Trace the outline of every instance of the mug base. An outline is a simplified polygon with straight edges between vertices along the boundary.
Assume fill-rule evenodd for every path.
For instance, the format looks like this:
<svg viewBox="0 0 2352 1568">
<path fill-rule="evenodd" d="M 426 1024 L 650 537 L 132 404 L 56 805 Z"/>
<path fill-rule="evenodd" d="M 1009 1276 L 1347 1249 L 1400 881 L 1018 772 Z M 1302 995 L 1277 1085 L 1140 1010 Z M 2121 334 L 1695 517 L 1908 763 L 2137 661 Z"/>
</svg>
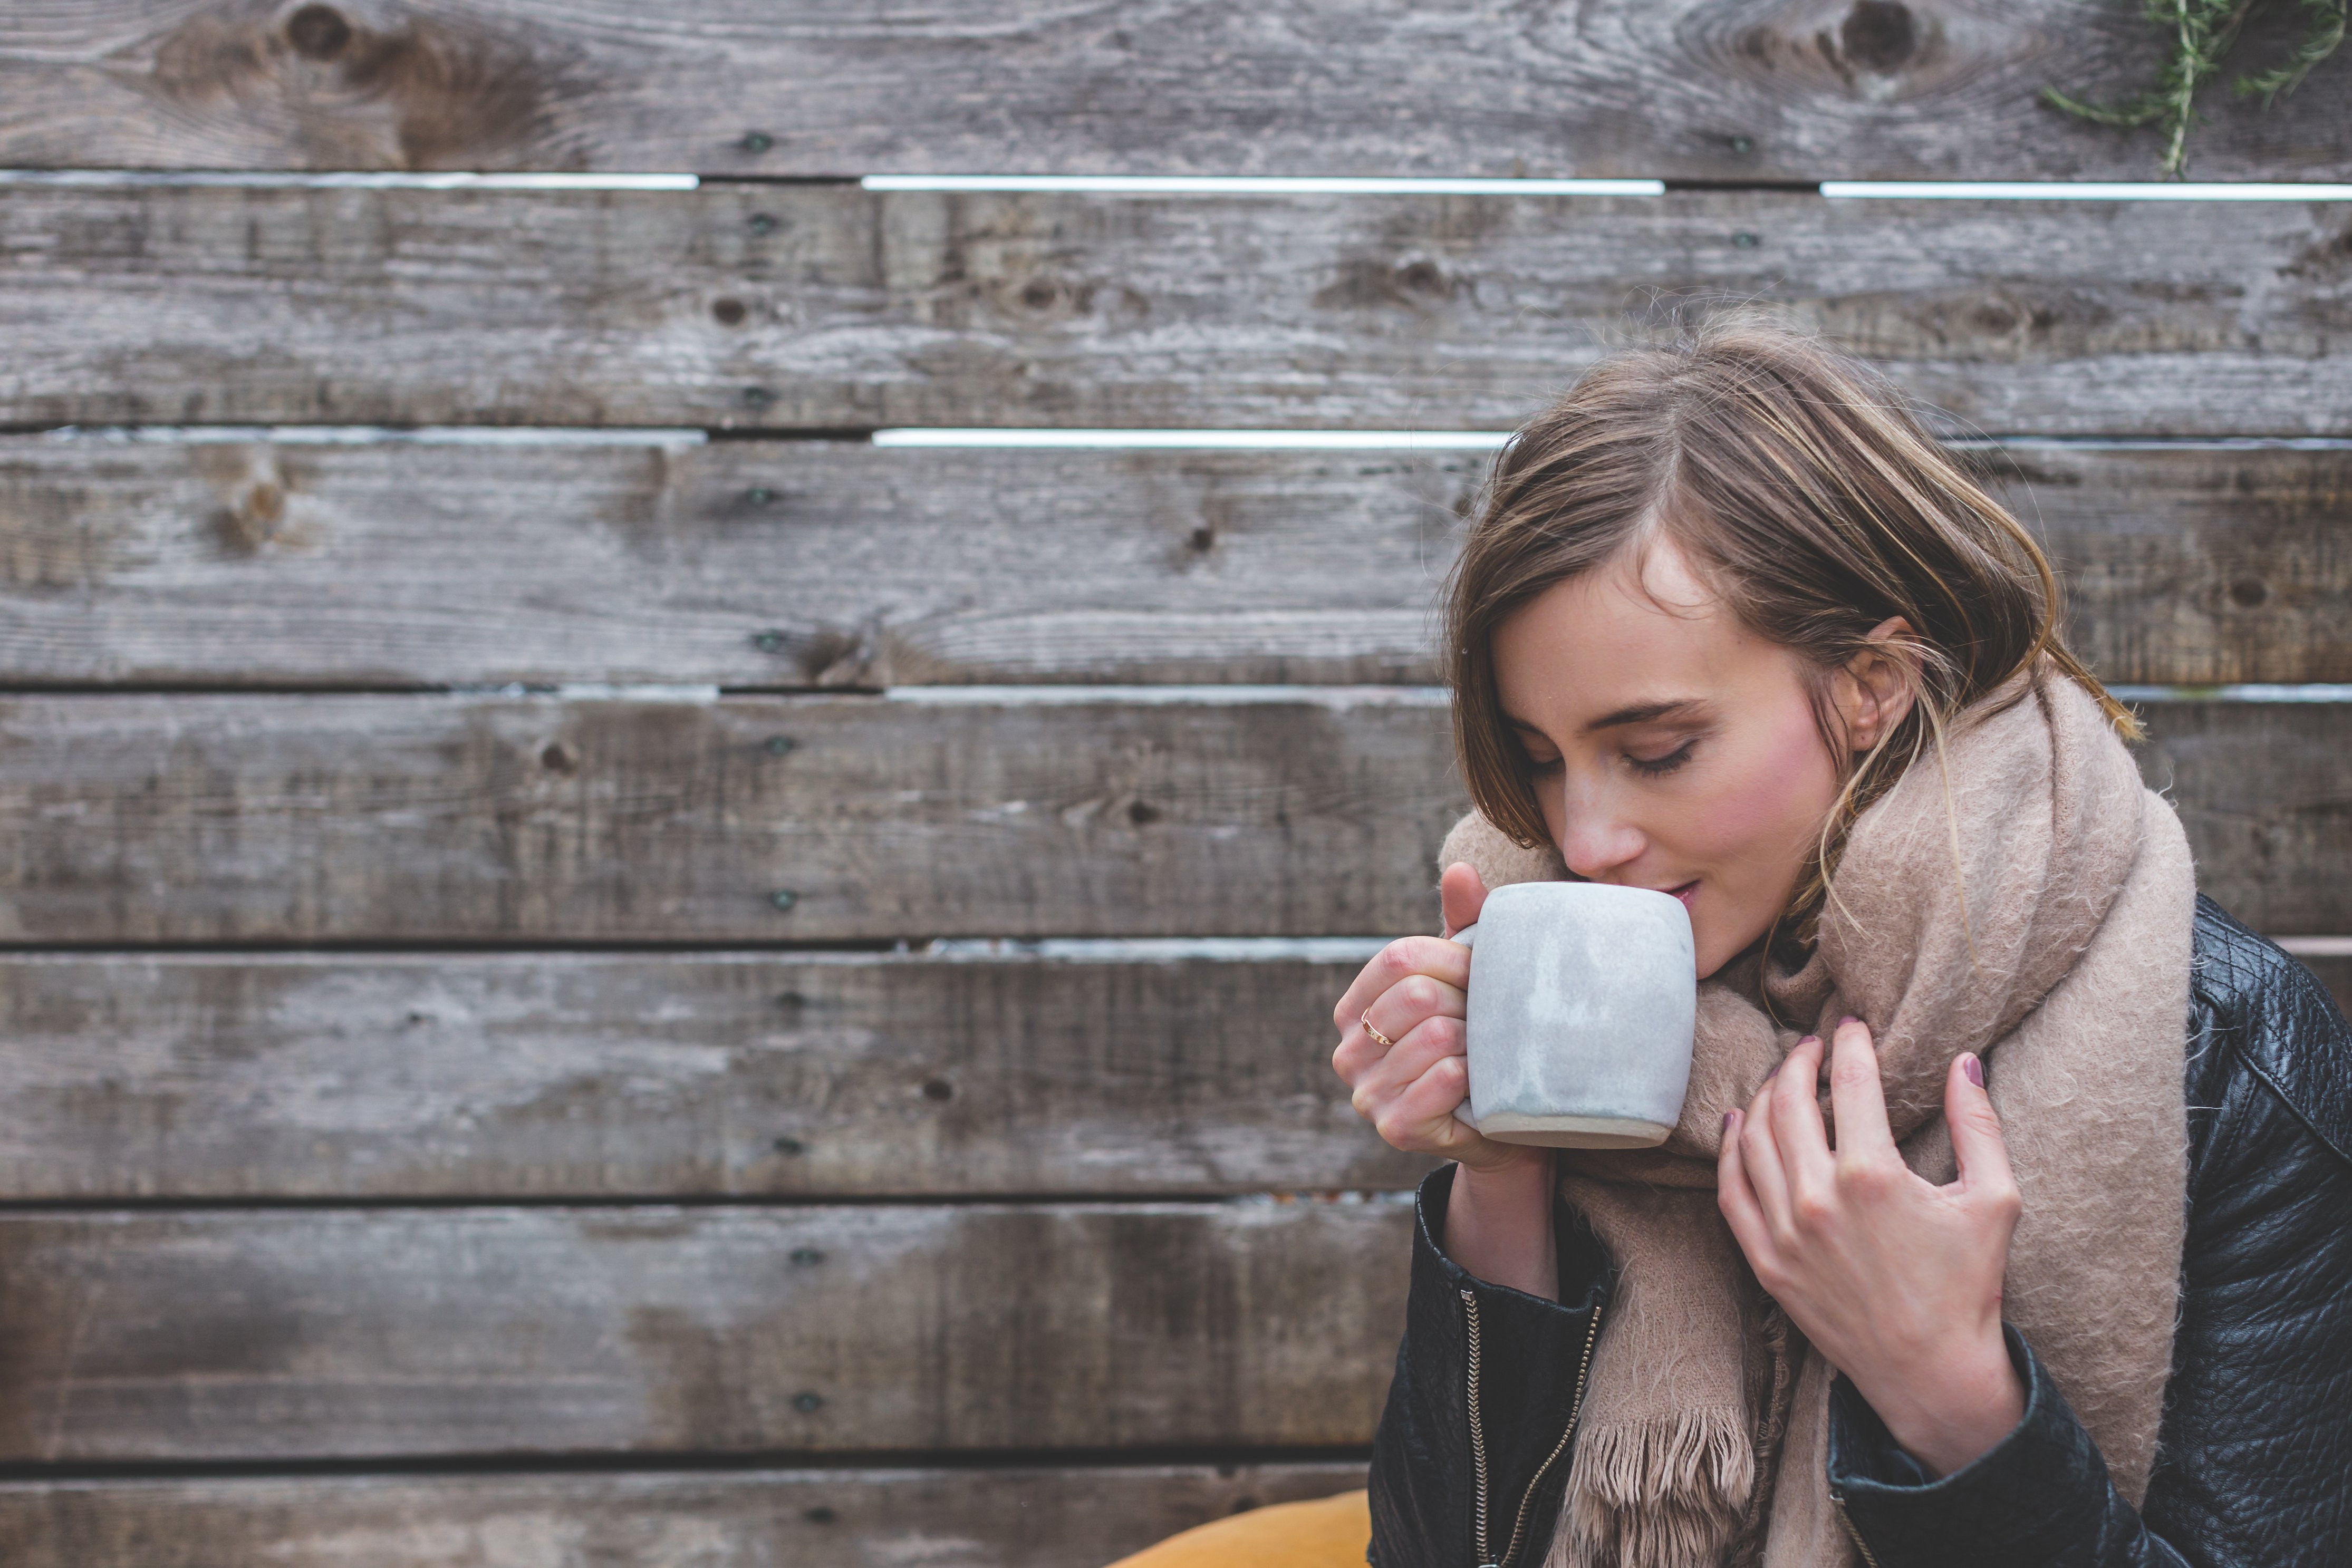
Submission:
<svg viewBox="0 0 2352 1568">
<path fill-rule="evenodd" d="M 1581 1115 L 1536 1115 L 1499 1111 L 1475 1124 L 1480 1134 L 1498 1142 L 1539 1146 L 1591 1149 L 1652 1148 L 1663 1143 L 1674 1129 L 1669 1124 L 1632 1117 Z"/>
</svg>

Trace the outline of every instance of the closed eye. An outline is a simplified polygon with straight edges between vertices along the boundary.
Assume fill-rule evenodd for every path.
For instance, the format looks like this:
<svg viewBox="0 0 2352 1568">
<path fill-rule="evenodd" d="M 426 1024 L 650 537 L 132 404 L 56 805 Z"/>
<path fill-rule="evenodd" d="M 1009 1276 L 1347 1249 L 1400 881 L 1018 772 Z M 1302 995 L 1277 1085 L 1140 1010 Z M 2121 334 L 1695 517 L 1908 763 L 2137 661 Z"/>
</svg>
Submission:
<svg viewBox="0 0 2352 1568">
<path fill-rule="evenodd" d="M 1694 737 L 1669 753 L 1654 758 L 1641 758 L 1629 756 L 1627 759 L 1636 771 L 1647 777 L 1662 777 L 1676 771 L 1689 760 L 1697 739 Z"/>
</svg>

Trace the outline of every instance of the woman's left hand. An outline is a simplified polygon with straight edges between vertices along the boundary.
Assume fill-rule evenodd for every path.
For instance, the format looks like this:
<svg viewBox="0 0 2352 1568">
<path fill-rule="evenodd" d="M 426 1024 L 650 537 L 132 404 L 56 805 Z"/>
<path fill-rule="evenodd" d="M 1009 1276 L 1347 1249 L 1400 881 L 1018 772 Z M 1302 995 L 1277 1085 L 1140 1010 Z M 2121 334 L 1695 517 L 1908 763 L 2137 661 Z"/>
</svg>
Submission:
<svg viewBox="0 0 2352 1568">
<path fill-rule="evenodd" d="M 1960 1055 L 1948 1070 L 1944 1104 L 1959 1174 L 1951 1185 L 1934 1186 L 1906 1167 L 1892 1139 L 1875 1054 L 1866 1025 L 1849 1018 L 1836 1029 L 1829 1071 L 1838 1146 L 1830 1148 L 1815 1093 L 1823 1047 L 1815 1036 L 1801 1040 L 1746 1110 L 1727 1115 L 1718 1169 L 1718 1206 L 1759 1281 L 1812 1345 L 1853 1383 L 1902 1448 L 1940 1477 L 1988 1451 L 2021 1419 L 2024 1396 L 2002 1338 L 2000 1303 L 2007 1255 L 2021 1199 L 1976 1057 Z"/>
</svg>

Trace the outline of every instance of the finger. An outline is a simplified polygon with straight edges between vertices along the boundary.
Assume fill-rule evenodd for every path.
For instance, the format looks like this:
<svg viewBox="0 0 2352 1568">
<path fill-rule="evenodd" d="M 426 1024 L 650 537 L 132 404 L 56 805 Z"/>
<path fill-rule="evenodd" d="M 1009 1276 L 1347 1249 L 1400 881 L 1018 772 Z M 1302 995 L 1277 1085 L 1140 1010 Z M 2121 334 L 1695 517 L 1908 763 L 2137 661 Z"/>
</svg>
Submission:
<svg viewBox="0 0 2352 1568">
<path fill-rule="evenodd" d="M 1334 1008 L 1333 1026 L 1343 1031 L 1354 1025 L 1369 1004 L 1410 974 L 1425 974 L 1457 989 L 1467 987 L 1470 952 L 1460 945 L 1436 937 L 1422 936 L 1401 938 L 1390 943 L 1362 968 Z"/>
<path fill-rule="evenodd" d="M 1371 1026 L 1391 1040 L 1400 1040 L 1427 1019 L 1443 1017 L 1459 1019 L 1466 1017 L 1466 992 L 1427 975 L 1409 975 L 1371 1002 L 1365 1013 Z"/>
<path fill-rule="evenodd" d="M 1894 1149 L 1877 1057 L 1868 1027 L 1858 1019 L 1843 1019 L 1833 1032 L 1830 1080 L 1837 1142 L 1835 1155 L 1842 1165 L 1883 1157 Z"/>
<path fill-rule="evenodd" d="M 1777 1257 L 1768 1224 L 1746 1171 L 1743 1145 L 1739 1134 L 1743 1113 L 1727 1113 L 1718 1156 L 1717 1180 L 1718 1207 L 1753 1270 Z"/>
<path fill-rule="evenodd" d="M 1771 1132 L 1792 1203 L 1805 1199 L 1826 1199 L 1835 1173 L 1818 1103 L 1819 1070 L 1824 1046 L 1817 1036 L 1806 1036 L 1799 1041 L 1768 1087 Z"/>
<path fill-rule="evenodd" d="M 1458 1025 L 1466 1009 L 1466 995 L 1427 976 L 1409 975 L 1374 1001 L 1362 1017 L 1347 1023 L 1332 1059 L 1335 1071 L 1355 1090 L 1354 1102 L 1360 1113 L 1368 1116 L 1380 1097 L 1425 1067 L 1429 1047 L 1425 1043 L 1422 1057 L 1406 1063 L 1389 1064 L 1389 1056 L 1432 1020 L 1444 1019 L 1454 1032 L 1434 1049 L 1463 1050 Z"/>
<path fill-rule="evenodd" d="M 1444 935 L 1448 936 L 1477 920 L 1486 894 L 1480 873 L 1465 861 L 1446 867 L 1441 877 L 1440 891 Z"/>
<path fill-rule="evenodd" d="M 1370 1069 L 1358 1082 L 1358 1093 L 1374 1101 L 1400 1095 L 1442 1059 L 1465 1055 L 1460 1020 L 1442 1018 L 1428 1019 L 1408 1032 Z"/>
<path fill-rule="evenodd" d="M 1353 1089 L 1377 1064 L 1391 1048 L 1381 1045 L 1360 1025 L 1352 1026 L 1343 1035 L 1332 1056 L 1333 1070 Z"/>
<path fill-rule="evenodd" d="M 2000 1123 L 1984 1086 L 1981 1061 L 1972 1053 L 1963 1053 L 1955 1060 L 1948 1072 L 1945 1106 L 1947 1121 L 1958 1169 L 1958 1185 L 1973 1192 L 1979 1191 L 2014 1201 L 2016 1186 Z"/>
<path fill-rule="evenodd" d="M 1451 1157 L 1486 1142 L 1475 1128 L 1453 1114 L 1467 1093 L 1465 1064 L 1460 1056 L 1447 1056 L 1435 1062 L 1390 1103 L 1389 1113 L 1399 1131 L 1412 1141 Z"/>
<path fill-rule="evenodd" d="M 1744 1176 L 1755 1197 L 1763 1221 L 1775 1236 L 1785 1234 L 1790 1228 L 1790 1209 L 1787 1178 L 1774 1137 L 1770 1113 L 1771 1095 L 1776 1076 L 1762 1086 L 1741 1118 L 1735 1133 L 1740 1143 L 1739 1157 Z"/>
</svg>

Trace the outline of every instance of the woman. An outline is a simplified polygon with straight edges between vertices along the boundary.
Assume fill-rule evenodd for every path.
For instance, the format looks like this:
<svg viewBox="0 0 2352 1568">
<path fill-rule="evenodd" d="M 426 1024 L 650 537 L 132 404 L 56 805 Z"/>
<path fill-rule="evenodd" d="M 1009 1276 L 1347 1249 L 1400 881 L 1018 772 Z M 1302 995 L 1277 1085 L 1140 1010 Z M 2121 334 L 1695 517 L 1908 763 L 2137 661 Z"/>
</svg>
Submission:
<svg viewBox="0 0 2352 1568">
<path fill-rule="evenodd" d="M 1681 1124 L 1661 1151 L 1611 1155 L 1490 1143 L 1460 1121 L 1466 949 L 1432 936 L 1391 943 L 1339 1000 L 1337 1069 L 1390 1144 L 1452 1160 L 1421 1186 L 1407 1326 L 1372 1461 L 1370 1561 L 1378 1567 L 1720 1564 L 2345 1564 L 2352 1548 L 2352 1048 L 2342 1016 L 2303 967 L 2196 894 L 2180 827 L 2124 750 L 2137 727 L 2058 639 L 2056 583 L 2032 540 L 1935 444 L 1881 378 L 1810 339 L 1750 319 L 1722 318 L 1675 349 L 1627 352 L 1600 364 L 1506 448 L 1448 591 L 1457 749 L 1476 810 L 1448 837 L 1441 890 L 1449 934 L 1503 881 L 1565 875 L 1668 890 L 1689 907 L 1703 986 L 1691 1088 Z"/>
</svg>

